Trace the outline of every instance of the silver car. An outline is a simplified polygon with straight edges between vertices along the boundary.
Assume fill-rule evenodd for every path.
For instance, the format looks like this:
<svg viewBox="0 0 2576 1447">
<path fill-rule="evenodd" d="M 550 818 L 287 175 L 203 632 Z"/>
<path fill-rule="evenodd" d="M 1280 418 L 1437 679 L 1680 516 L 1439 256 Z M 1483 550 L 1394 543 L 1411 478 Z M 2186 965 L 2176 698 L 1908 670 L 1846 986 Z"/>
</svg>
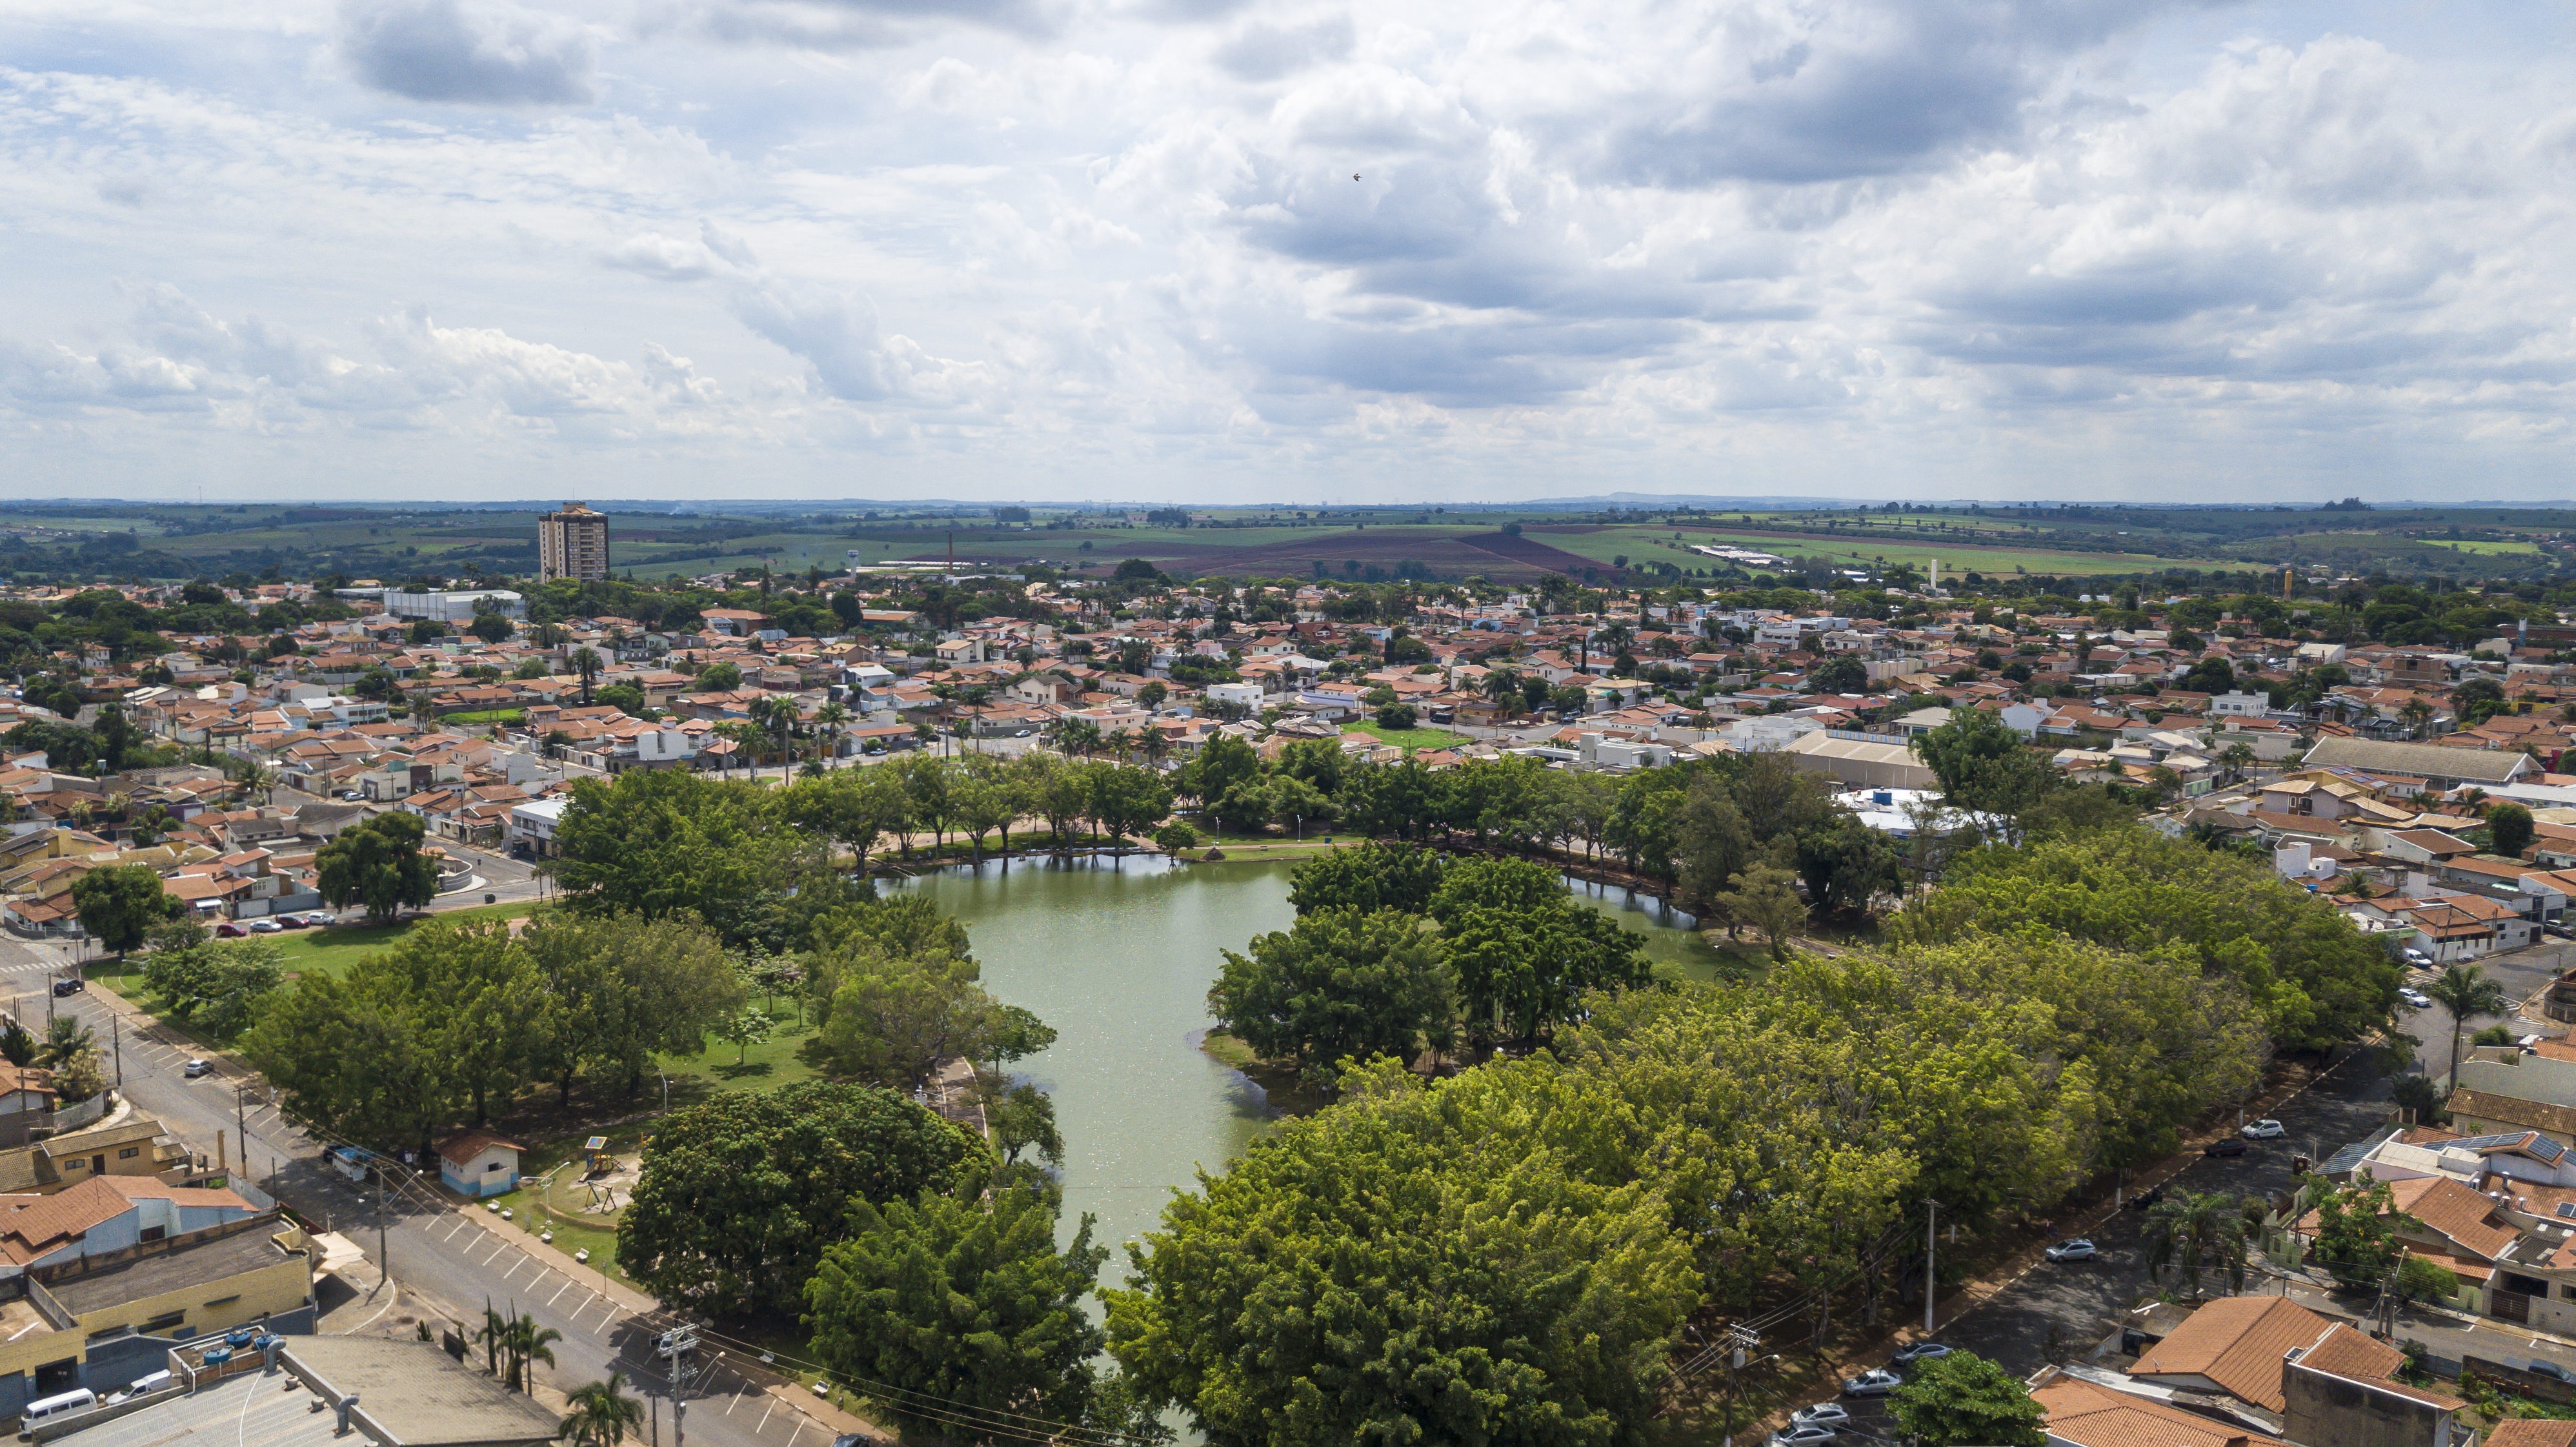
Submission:
<svg viewBox="0 0 2576 1447">
<path fill-rule="evenodd" d="M 1857 1397 L 1889 1395 L 1903 1385 L 1902 1378 L 1894 1372 L 1881 1368 L 1867 1370 L 1845 1381 L 1842 1394 Z"/>
</svg>

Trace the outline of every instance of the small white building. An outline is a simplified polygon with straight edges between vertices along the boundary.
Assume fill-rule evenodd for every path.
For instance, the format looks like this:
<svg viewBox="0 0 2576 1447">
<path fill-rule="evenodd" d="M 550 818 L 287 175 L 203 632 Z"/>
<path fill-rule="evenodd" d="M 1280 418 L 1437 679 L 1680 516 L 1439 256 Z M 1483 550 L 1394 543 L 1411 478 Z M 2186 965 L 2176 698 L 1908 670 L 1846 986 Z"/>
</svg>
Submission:
<svg viewBox="0 0 2576 1447">
<path fill-rule="evenodd" d="M 453 1138 L 439 1147 L 442 1182 L 450 1189 L 471 1198 L 503 1194 L 514 1188 L 518 1180 L 521 1146 L 487 1132 L 473 1131 Z"/>
<path fill-rule="evenodd" d="M 555 840 L 560 821 L 571 800 L 565 797 L 554 797 L 513 805 L 507 822 L 507 840 L 512 847 L 525 843 L 531 853 L 540 858 L 552 858 L 558 853 Z"/>
</svg>

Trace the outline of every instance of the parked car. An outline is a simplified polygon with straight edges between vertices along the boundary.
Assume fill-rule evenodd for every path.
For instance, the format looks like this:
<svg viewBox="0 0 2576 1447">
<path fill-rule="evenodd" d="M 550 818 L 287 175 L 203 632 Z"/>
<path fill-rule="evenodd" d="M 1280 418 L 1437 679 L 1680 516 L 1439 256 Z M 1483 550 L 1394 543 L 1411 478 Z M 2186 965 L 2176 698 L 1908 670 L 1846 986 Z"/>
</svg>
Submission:
<svg viewBox="0 0 2576 1447">
<path fill-rule="evenodd" d="M 1769 1435 L 1765 1447 L 1804 1447 L 1832 1441 L 1838 1434 L 1833 1428 L 1815 1424 L 1793 1424 Z"/>
<path fill-rule="evenodd" d="M 2096 1259 L 2100 1253 L 2095 1243 L 2087 1238 L 2074 1238 L 2060 1241 L 2045 1249 L 2045 1258 L 2052 1262 L 2071 1262 Z"/>
<path fill-rule="evenodd" d="M 2242 1156 L 2248 1154 L 2251 1148 L 2246 1140 L 2241 1138 L 2221 1138 L 2204 1146 L 2204 1157 L 2227 1157 Z"/>
<path fill-rule="evenodd" d="M 2264 1118 L 2245 1124 L 2239 1134 L 2247 1140 L 2280 1138 L 2286 1135 L 2286 1128 L 2278 1119 Z"/>
<path fill-rule="evenodd" d="M 186 1061 L 182 1071 L 185 1078 L 194 1079 L 203 1077 L 210 1074 L 213 1068 L 209 1061 L 202 1059 L 191 1059 Z"/>
<path fill-rule="evenodd" d="M 2415 1010 L 2423 1010 L 2432 1008 L 2434 1003 L 2429 996 L 2411 987 L 2401 987 L 2398 993 L 2402 1001 Z"/>
<path fill-rule="evenodd" d="M 1838 1427 L 1851 1421 L 1851 1412 L 1838 1403 L 1828 1401 L 1801 1408 L 1792 1413 L 1790 1421 L 1794 1424 L 1813 1423 L 1829 1427 Z"/>
<path fill-rule="evenodd" d="M 280 928 L 287 930 L 300 930 L 308 927 L 308 922 L 301 914 L 283 914 L 272 917 Z"/>
<path fill-rule="evenodd" d="M 344 790 L 339 793 L 338 799 L 343 802 L 360 802 L 363 797 L 359 791 L 353 790 Z"/>
<path fill-rule="evenodd" d="M 1954 1349 L 1946 1345 L 1931 1341 L 1917 1341 L 1901 1348 L 1891 1354 L 1890 1365 L 1905 1365 L 1920 1361 L 1936 1360 L 1951 1355 Z"/>
<path fill-rule="evenodd" d="M 250 933 L 276 933 L 282 931 L 283 927 L 275 918 L 258 918 L 249 921 L 245 927 Z"/>
<path fill-rule="evenodd" d="M 311 911 L 301 916 L 308 926 L 319 928 L 338 924 L 337 917 L 326 911 Z"/>
<path fill-rule="evenodd" d="M 2424 951 L 2411 947 L 2402 950 L 2402 957 L 2408 964 L 2420 967 L 2429 967 L 2433 961 Z"/>
<path fill-rule="evenodd" d="M 213 931 L 215 936 L 221 938 L 243 938 L 247 933 L 240 925 L 226 921 L 217 924 Z"/>
<path fill-rule="evenodd" d="M 675 1358 L 693 1351 L 700 1345 L 696 1332 L 689 1328 L 679 1328 L 662 1334 L 654 1339 L 654 1355 L 663 1358 Z"/>
<path fill-rule="evenodd" d="M 2164 1187 L 2160 1184 L 2128 1198 L 2126 1205 L 2127 1209 L 2145 1210 L 2160 1202 L 2164 1196 Z"/>
<path fill-rule="evenodd" d="M 2576 1386 L 2576 1372 L 2553 1362 L 2542 1360 L 2532 1360 L 2527 1368 L 2530 1372 Z"/>
<path fill-rule="evenodd" d="M 52 985 L 52 993 L 56 998 L 65 997 L 86 991 L 86 980 L 76 975 L 55 979 Z"/>
<path fill-rule="evenodd" d="M 1856 1397 L 1881 1396 L 1890 1394 L 1904 1383 L 1897 1373 L 1884 1369 L 1869 1369 L 1844 1381 L 1843 1394 Z"/>
</svg>

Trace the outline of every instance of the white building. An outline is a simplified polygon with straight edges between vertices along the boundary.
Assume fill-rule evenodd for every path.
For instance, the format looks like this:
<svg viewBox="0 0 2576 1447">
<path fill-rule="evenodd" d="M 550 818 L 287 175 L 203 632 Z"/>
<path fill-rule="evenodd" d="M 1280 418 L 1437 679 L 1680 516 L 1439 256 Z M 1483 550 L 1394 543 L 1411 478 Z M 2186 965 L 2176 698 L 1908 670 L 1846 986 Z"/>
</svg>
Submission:
<svg viewBox="0 0 2576 1447">
<path fill-rule="evenodd" d="M 538 800 L 512 806 L 507 825 L 507 840 L 513 847 L 523 843 L 539 858 L 554 857 L 557 853 L 555 838 L 561 818 L 571 801 L 565 796 Z"/>
</svg>

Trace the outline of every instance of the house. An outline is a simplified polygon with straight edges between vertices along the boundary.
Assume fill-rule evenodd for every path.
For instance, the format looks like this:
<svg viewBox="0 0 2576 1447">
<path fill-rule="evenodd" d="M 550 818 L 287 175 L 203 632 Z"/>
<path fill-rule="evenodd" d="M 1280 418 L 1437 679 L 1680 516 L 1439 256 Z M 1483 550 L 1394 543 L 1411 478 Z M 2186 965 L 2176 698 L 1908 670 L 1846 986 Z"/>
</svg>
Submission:
<svg viewBox="0 0 2576 1447">
<path fill-rule="evenodd" d="M 2478 1134 L 2527 1130 L 2537 1131 L 2562 1145 L 2576 1145 L 2576 1045 L 2564 1039 L 2543 1039 L 2526 1048 L 2514 1045 L 2473 1047 L 2454 1071 L 2451 1111 L 2459 1128 Z"/>
<path fill-rule="evenodd" d="M 442 1184 L 468 1198 L 504 1194 L 517 1186 L 521 1146 L 488 1132 L 471 1131 L 450 1139 L 438 1148 Z"/>
<path fill-rule="evenodd" d="M 0 1147 L 24 1146 L 38 1129 L 51 1129 L 57 1094 L 51 1070 L 19 1066 L 0 1060 Z"/>
<path fill-rule="evenodd" d="M 2517 751 L 2449 748 L 2433 744 L 2340 737 L 2322 738 L 2302 759 L 2305 765 L 2344 767 L 2374 774 L 2420 777 L 2437 791 L 2469 785 L 2491 788 L 2536 776 L 2541 771 L 2536 761 Z"/>
<path fill-rule="evenodd" d="M 2281 1365 L 2286 1353 L 2316 1340 L 2331 1322 L 2310 1309 L 2278 1296 L 2237 1296 L 2207 1302 L 2137 1360 L 2128 1373 L 2135 1379 L 2192 1392 L 2225 1394 L 2278 1416 L 2286 1406 Z"/>
</svg>

